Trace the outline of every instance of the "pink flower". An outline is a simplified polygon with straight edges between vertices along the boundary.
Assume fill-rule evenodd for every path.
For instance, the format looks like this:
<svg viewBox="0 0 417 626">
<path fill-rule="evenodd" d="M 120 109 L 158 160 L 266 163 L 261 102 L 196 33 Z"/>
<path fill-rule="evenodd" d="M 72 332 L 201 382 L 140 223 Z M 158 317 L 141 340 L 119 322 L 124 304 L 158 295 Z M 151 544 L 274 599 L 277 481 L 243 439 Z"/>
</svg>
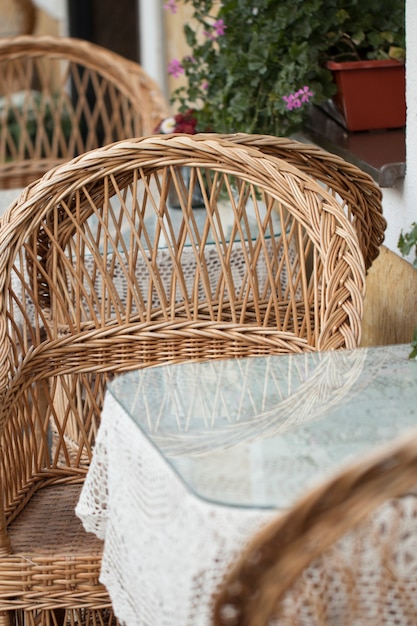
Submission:
<svg viewBox="0 0 417 626">
<path fill-rule="evenodd" d="M 177 12 L 177 8 L 178 8 L 176 4 L 176 0 L 168 0 L 166 4 L 162 5 L 164 6 L 164 9 L 171 11 L 171 13 L 175 14 Z"/>
<path fill-rule="evenodd" d="M 178 78 L 180 75 L 184 73 L 184 69 L 181 63 L 178 59 L 172 59 L 168 64 L 168 73 L 174 77 L 174 78 Z"/>
<path fill-rule="evenodd" d="M 216 36 L 221 36 L 225 34 L 225 30 L 227 27 L 225 24 L 223 19 L 218 19 L 220 20 L 216 20 L 213 24 L 213 27 L 215 31 Z"/>
<path fill-rule="evenodd" d="M 304 86 L 303 88 L 299 90 L 298 94 L 301 98 L 301 102 L 308 102 L 310 98 L 314 95 L 312 91 L 310 90 L 308 86 Z"/>
<path fill-rule="evenodd" d="M 221 36 L 225 34 L 225 30 L 227 27 L 225 24 L 223 19 L 219 19 L 214 22 L 211 28 L 212 28 L 214 32 L 204 31 L 203 32 L 204 36 L 205 36 L 211 40 L 213 40 L 217 37 Z"/>
<path fill-rule="evenodd" d="M 202 82 L 201 87 L 204 90 L 208 90 L 209 85 L 207 80 L 206 82 L 206 80 Z"/>
<path fill-rule="evenodd" d="M 292 110 L 301 107 L 304 103 L 308 103 L 310 99 L 314 94 L 310 90 L 308 86 L 304 86 L 304 87 L 296 92 L 290 94 L 282 97 L 285 102 L 286 102 L 286 106 L 287 110 Z"/>
</svg>

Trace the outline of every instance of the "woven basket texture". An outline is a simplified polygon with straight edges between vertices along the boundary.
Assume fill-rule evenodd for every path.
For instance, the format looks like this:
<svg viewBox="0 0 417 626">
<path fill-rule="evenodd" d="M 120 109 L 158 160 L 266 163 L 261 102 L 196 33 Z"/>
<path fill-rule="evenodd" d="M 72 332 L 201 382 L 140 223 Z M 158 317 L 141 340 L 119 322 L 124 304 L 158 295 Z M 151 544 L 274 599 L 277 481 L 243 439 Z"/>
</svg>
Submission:
<svg viewBox="0 0 417 626">
<path fill-rule="evenodd" d="M 30 35 L 0 39 L 0 188 L 20 188 L 37 179 L 51 168 L 91 149 L 126 138 L 151 134 L 156 126 L 168 113 L 168 107 L 157 84 L 147 75 L 140 65 L 93 43 L 73 38 Z"/>
<path fill-rule="evenodd" d="M 73 611 L 86 611 L 87 619 L 104 620 L 111 603 L 99 580 L 101 542 L 81 530 L 72 510 L 91 460 L 107 378 L 132 369 L 176 362 L 357 347 L 359 343 L 366 269 L 356 233 L 340 203 L 312 178 L 285 161 L 214 136 L 160 135 L 117 142 L 91 151 L 49 171 L 42 179 L 26 187 L 0 220 L 0 419 L 1 447 L 0 468 L 4 499 L 0 521 L 0 611 L 17 610 L 44 625 L 59 611 L 67 609 L 69 621 L 78 619 Z M 169 208 L 168 195 L 174 191 L 179 198 L 179 209 Z M 197 187 L 204 206 L 196 209 L 191 204 Z M 186 185 L 184 171 L 190 175 Z"/>
<path fill-rule="evenodd" d="M 238 133 L 234 135 L 223 135 L 227 139 L 240 144 L 255 147 L 268 154 L 278 157 L 295 166 L 315 179 L 330 193 L 338 200 L 355 229 L 357 233 L 361 250 L 364 256 L 366 269 L 370 267 L 379 254 L 387 224 L 382 212 L 382 193 L 380 189 L 370 176 L 357 167 L 338 156 L 323 150 L 316 146 L 287 138 L 264 135 Z"/>
<path fill-rule="evenodd" d="M 236 563 L 232 565 L 215 600 L 213 626 L 265 626 L 275 624 L 286 626 L 352 626 L 374 626 L 417 623 L 417 604 L 415 600 L 415 535 L 417 471 L 417 430 L 401 437 L 390 446 L 367 455 L 308 493 L 287 512 L 282 514 L 255 535 Z M 340 549 L 341 541 L 350 558 Z"/>
<path fill-rule="evenodd" d="M 31 0 L 0 0 L 0 37 L 11 37 L 21 35 L 28 35 L 33 33 L 36 21 L 36 8 Z"/>
</svg>

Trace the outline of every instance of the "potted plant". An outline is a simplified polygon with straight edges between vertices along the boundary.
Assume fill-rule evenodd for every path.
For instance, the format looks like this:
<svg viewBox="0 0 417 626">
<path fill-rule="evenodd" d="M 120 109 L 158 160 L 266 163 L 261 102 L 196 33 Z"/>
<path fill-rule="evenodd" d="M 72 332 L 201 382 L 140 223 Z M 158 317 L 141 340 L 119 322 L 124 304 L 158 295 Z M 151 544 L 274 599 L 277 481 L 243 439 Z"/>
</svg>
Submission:
<svg viewBox="0 0 417 626">
<path fill-rule="evenodd" d="M 166 0 L 165 8 L 174 12 L 181 3 L 190 4 L 193 10 L 192 20 L 184 24 L 184 32 L 191 53 L 181 59 L 171 59 L 168 70 L 174 76 L 185 76 L 186 82 L 173 91 L 172 102 L 182 111 L 195 108 L 198 121 L 197 131 L 209 127 L 220 133 L 241 132 L 291 135 L 302 127 L 308 103 L 322 104 L 337 93 L 337 87 L 327 63 L 329 59 L 337 59 L 341 48 L 349 41 L 355 46 L 358 54 L 366 47 L 368 55 L 385 54 L 386 44 L 399 48 L 403 47 L 404 31 L 404 0 L 296 0 L 278 3 L 270 0 L 221 0 Z"/>
<path fill-rule="evenodd" d="M 382 0 L 376 4 L 374 0 L 343 0 L 344 8 L 337 13 L 339 24 L 327 36 L 329 47 L 327 51 L 329 58 L 325 66 L 333 72 L 337 88 L 337 92 L 334 99 L 344 119 L 344 124 L 348 130 L 355 131 L 404 127 L 406 118 L 405 87 L 405 13 L 404 0 Z"/>
</svg>

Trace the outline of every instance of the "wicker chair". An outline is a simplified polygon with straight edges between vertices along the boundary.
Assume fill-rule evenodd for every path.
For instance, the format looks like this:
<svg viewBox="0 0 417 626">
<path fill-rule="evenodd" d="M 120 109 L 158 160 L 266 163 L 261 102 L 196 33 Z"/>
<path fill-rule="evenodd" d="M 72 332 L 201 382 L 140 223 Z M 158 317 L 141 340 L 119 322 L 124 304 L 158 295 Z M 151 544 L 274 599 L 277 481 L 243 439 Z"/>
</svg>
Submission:
<svg viewBox="0 0 417 626">
<path fill-rule="evenodd" d="M 25 189 L 0 220 L 0 426 L 2 454 L 0 464 L 4 501 L 1 509 L 0 612 L 15 611 L 16 622 L 46 625 L 58 615 L 70 623 L 112 619 L 109 599 L 99 580 L 101 542 L 83 532 L 73 510 L 90 462 L 107 378 L 129 369 L 179 361 L 355 347 L 359 342 L 365 271 L 356 233 L 338 205 L 319 185 L 294 167 L 255 150 L 210 137 L 179 135 L 131 139 L 96 149 L 48 172 L 43 178 Z M 193 194 L 198 188 L 204 208 L 192 209 Z M 179 199 L 179 208 L 166 208 L 173 191 Z M 187 185 L 184 181 L 183 172 L 191 175 Z"/>
<path fill-rule="evenodd" d="M 364 257 L 366 269 L 369 269 L 375 259 L 379 255 L 380 247 L 384 240 L 384 234 L 386 227 L 386 221 L 382 214 L 382 192 L 370 176 L 352 164 L 337 156 L 323 150 L 316 146 L 286 138 L 264 135 L 255 135 L 239 133 L 234 135 L 223 135 L 228 139 L 239 144 L 258 148 L 266 153 L 280 158 L 302 170 L 317 180 L 340 202 L 346 214 L 354 226 L 358 236 L 360 247 Z"/>
<path fill-rule="evenodd" d="M 118 140 L 152 133 L 158 122 L 168 114 L 168 107 L 158 87 L 139 65 L 97 45 L 79 39 L 47 36 L 22 36 L 0 39 L 0 188 L 21 188 L 40 177 L 51 168 L 86 151 Z"/>
<path fill-rule="evenodd" d="M 215 600 L 213 622 L 215 626 L 329 626 L 383 626 L 417 624 L 416 578 L 417 506 L 417 430 L 399 439 L 391 446 L 375 452 L 359 460 L 310 492 L 289 510 L 265 526 L 246 547 L 237 563 L 232 565 Z"/>
<path fill-rule="evenodd" d="M 33 33 L 36 22 L 36 7 L 31 0 L 0 0 L 0 37 L 11 37 L 21 35 L 28 35 Z"/>
</svg>

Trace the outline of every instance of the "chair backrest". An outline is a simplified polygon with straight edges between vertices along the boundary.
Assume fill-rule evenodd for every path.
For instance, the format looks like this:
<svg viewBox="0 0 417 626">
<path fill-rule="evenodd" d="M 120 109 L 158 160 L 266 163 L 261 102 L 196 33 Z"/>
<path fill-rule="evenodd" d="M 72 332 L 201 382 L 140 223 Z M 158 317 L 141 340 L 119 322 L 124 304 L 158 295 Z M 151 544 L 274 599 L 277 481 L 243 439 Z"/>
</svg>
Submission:
<svg viewBox="0 0 417 626">
<path fill-rule="evenodd" d="M 313 180 L 289 164 L 251 149 L 215 138 L 179 135 L 131 139 L 96 149 L 48 172 L 42 179 L 27 187 L 0 220 L 0 433 L 7 423 L 5 447 L 28 454 L 30 459 L 3 457 L 0 463 L 14 463 L 14 469 L 2 473 L 21 477 L 14 480 L 6 499 L 12 507 L 16 489 L 27 489 L 28 475 L 60 474 L 64 465 L 76 475 L 89 465 L 107 377 L 129 369 L 169 362 L 356 347 L 359 342 L 365 271 L 355 232 L 337 203 Z M 32 440 L 37 432 L 38 437 L 32 446 L 27 442 L 18 447 L 12 442 L 22 437 Z M 192 208 L 193 197 L 199 191 L 199 208 Z"/>
<path fill-rule="evenodd" d="M 382 194 L 380 189 L 370 176 L 351 163 L 314 145 L 304 143 L 288 138 L 265 135 L 254 135 L 242 133 L 231 135 L 223 135 L 227 139 L 240 144 L 257 148 L 268 154 L 278 157 L 302 170 L 322 184 L 326 190 L 337 199 L 356 230 L 361 250 L 364 257 L 366 270 L 379 254 L 380 248 L 384 240 L 384 235 L 387 224 L 382 212 Z"/>
<path fill-rule="evenodd" d="M 159 121 L 168 114 L 168 107 L 157 85 L 138 64 L 90 42 L 73 38 L 46 36 L 23 36 L 0 39 L 0 188 L 23 187 L 41 176 L 51 168 L 84 152 L 121 139 L 151 134 Z"/>
<path fill-rule="evenodd" d="M 287 512 L 283 512 L 256 534 L 227 573 L 214 603 L 213 624 L 217 626 L 264 626 L 271 624 L 333 626 L 378 626 L 417 623 L 417 606 L 415 600 L 415 589 L 417 525 L 417 430 L 402 436 L 391 446 L 367 455 L 308 493 Z"/>
<path fill-rule="evenodd" d="M 33 33 L 36 21 L 36 7 L 31 0 L 0 0 L 0 37 L 11 37 L 21 35 L 27 35 Z"/>
</svg>

